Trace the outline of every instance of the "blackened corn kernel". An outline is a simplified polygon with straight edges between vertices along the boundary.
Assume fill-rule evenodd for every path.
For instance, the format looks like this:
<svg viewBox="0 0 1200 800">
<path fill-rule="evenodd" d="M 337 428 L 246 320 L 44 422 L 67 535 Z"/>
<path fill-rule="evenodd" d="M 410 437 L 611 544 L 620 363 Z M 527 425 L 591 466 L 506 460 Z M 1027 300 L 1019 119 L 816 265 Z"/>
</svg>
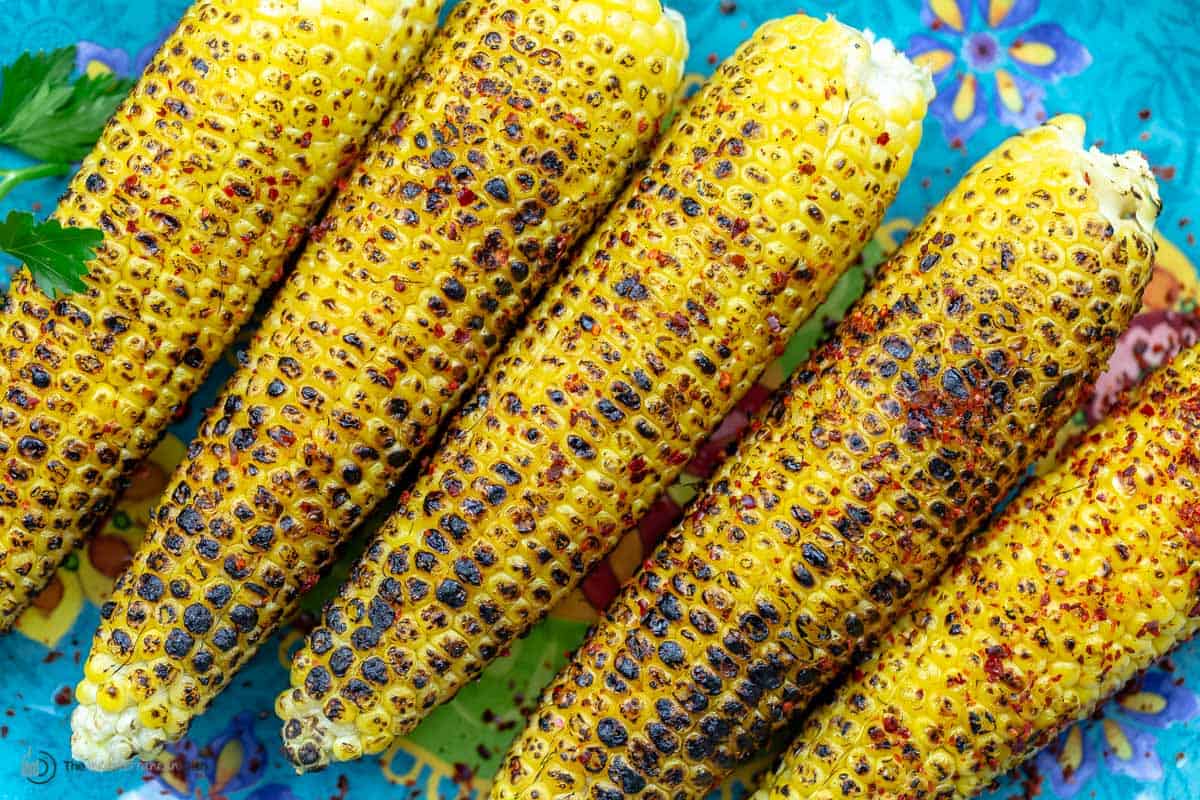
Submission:
<svg viewBox="0 0 1200 800">
<path fill-rule="evenodd" d="M 52 300 L 37 287 L 27 269 L 18 271 L 0 309 L 0 437 L 7 498 L 0 512 L 0 629 L 7 629 L 71 551 L 105 513 L 135 465 L 148 453 L 250 314 L 262 290 L 277 277 L 290 251 L 396 93 L 413 57 L 423 46 L 437 16 L 432 1 L 350 2 L 301 31 L 308 4 L 287 0 L 264 4 L 247 0 L 200 0 L 187 11 L 80 167 L 52 216 L 65 226 L 99 228 L 105 236 L 85 277 L 86 291 Z M 295 59 L 328 86 L 319 94 L 281 75 L 296 71 Z M 326 51 L 344 66 L 330 69 L 303 51 L 324 37 Z"/>
<path fill-rule="evenodd" d="M 102 711 L 140 757 L 177 738 L 283 619 L 336 553 L 337 545 L 386 495 L 479 375 L 534 295 L 558 272 L 567 252 L 617 192 L 629 167 L 643 156 L 681 80 L 686 39 L 655 3 L 638 0 L 477 1 L 460 4 L 334 201 L 226 388 L 191 444 L 128 574 L 166 579 L 193 576 L 198 561 L 222 591 L 204 642 L 213 644 L 214 659 L 207 684 L 181 663 L 168 681 L 140 680 L 171 655 L 144 645 L 162 609 L 176 604 L 165 596 L 131 635 L 144 643 L 137 662 L 124 658 L 117 670 L 107 645 L 123 614 L 100 628 L 79 697 L 82 703 L 110 695 Z M 608 33 L 589 15 L 607 8 L 628 22 L 622 41 L 602 50 L 593 45 Z M 145 724 L 142 712 L 186 693 L 194 704 L 171 703 L 170 713 Z M 508 203 L 485 193 L 483 183 L 500 176 L 513 188 Z M 431 580 L 431 594 L 453 601 L 463 590 Z M 171 536 L 185 540 L 181 551 L 162 544 Z M 500 40 L 496 50 L 483 43 L 492 33 Z M 114 601 L 127 605 L 130 592 L 117 592 Z M 432 0 L 426 0 L 419 13 L 433 15 Z M 515 140 L 504 133 L 508 125 L 518 126 Z M 516 259 L 526 263 L 519 271 L 506 269 Z"/>
<path fill-rule="evenodd" d="M 320 698 L 307 694 L 307 675 L 329 658 L 305 649 L 293 661 L 292 688 L 278 699 L 288 755 L 302 768 L 379 752 L 455 691 L 562 598 L 641 516 L 735 403 L 868 240 L 903 178 L 920 135 L 926 99 L 917 82 L 897 104 L 879 100 L 841 64 L 869 44 L 837 23 L 800 19 L 768 28 L 731 59 L 674 124 L 653 158 L 487 374 L 448 432 L 428 469 L 358 564 L 325 618 L 325 626 L 366 601 L 387 601 L 398 619 L 370 650 L 351 649 L 356 664 L 330 689 L 358 711 L 353 720 L 330 720 Z M 375 655 L 394 665 L 386 685 L 349 686 L 364 661 Z M 810 196 L 820 198 L 824 221 L 796 221 L 796 211 Z M 733 161 L 743 178 L 710 179 L 714 157 Z M 829 46 L 834 69 L 801 54 L 816 46 Z M 696 197 L 704 213 L 692 218 L 682 212 L 679 196 Z M 667 661 L 679 660 L 682 644 L 660 647 Z"/>
<path fill-rule="evenodd" d="M 1008 141 L 977 165 L 912 233 L 826 346 L 792 379 L 752 434 L 616 600 L 569 665 L 543 694 L 542 704 L 508 755 L 493 785 L 493 798 L 587 797 L 600 790 L 628 796 L 629 777 L 587 773 L 578 762 L 595 741 L 598 719 L 618 715 L 628 729 L 628 745 L 604 750 L 610 764 L 619 756 L 636 769 L 635 749 L 651 743 L 650 724 L 670 725 L 682 746 L 673 757 L 678 773 L 639 768 L 640 797 L 700 796 L 790 720 L 906 609 L 1047 447 L 1105 366 L 1117 338 L 1136 311 L 1153 262 L 1154 183 L 1144 163 L 1084 152 L 1082 120 L 1062 117 Z M 641 676 L 625 681 L 625 699 L 675 698 L 670 707 L 632 708 L 604 688 L 620 657 L 637 660 Z M 1087 271 L 1050 253 L 1084 248 L 1098 257 Z M 1004 350 L 1008 372 L 989 371 L 984 354 Z M 949 483 L 933 474 L 939 460 L 957 473 Z M 924 378 L 914 372 L 921 360 L 938 367 Z M 693 673 L 696 665 L 706 666 L 717 681 Z"/>
<path fill-rule="evenodd" d="M 952 569 L 887 633 L 877 653 L 806 724 L 778 770 L 756 797 L 760 800 L 839 800 L 850 791 L 865 799 L 970 797 L 1054 740 L 1066 726 L 1093 713 L 1099 703 L 1200 628 L 1200 508 L 1196 500 L 1200 468 L 1200 349 L 1192 348 L 1152 377 L 1118 411 L 1097 426 L 1054 472 L 1028 486 L 991 528 L 976 538 Z M 858 747 L 866 733 L 872 747 Z"/>
</svg>

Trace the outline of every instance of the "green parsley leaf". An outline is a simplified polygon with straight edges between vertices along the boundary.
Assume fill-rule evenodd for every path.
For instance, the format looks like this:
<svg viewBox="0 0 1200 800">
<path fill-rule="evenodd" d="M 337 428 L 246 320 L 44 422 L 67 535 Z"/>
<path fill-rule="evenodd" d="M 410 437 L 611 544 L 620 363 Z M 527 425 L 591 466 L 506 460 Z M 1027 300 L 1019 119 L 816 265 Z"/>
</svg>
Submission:
<svg viewBox="0 0 1200 800">
<path fill-rule="evenodd" d="M 118 79 L 111 75 L 72 77 L 76 54 L 74 45 L 49 52 L 26 53 L 0 71 L 0 142 L 36 159 L 53 162 L 76 162 L 85 157 L 98 139 L 106 122 L 133 85 L 131 80 Z"/>
<path fill-rule="evenodd" d="M 84 228 L 66 228 L 54 219 L 39 223 L 30 212 L 11 211 L 0 225 L 0 250 L 21 261 L 29 270 L 37 286 L 52 299 L 58 296 L 87 289 L 83 279 L 88 272 L 88 261 L 94 257 L 94 251 L 103 242 L 103 235 L 99 230 Z"/>
</svg>

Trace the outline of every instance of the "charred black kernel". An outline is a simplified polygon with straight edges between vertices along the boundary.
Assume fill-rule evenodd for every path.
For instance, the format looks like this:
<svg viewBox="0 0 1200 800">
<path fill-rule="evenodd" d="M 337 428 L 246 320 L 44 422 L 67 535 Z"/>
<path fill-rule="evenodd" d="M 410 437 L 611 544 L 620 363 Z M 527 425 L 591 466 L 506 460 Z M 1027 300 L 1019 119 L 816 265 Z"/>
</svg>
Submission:
<svg viewBox="0 0 1200 800">
<path fill-rule="evenodd" d="M 374 597 L 371 601 L 368 608 L 368 617 L 373 627 L 380 631 L 390 628 L 394 621 L 395 613 L 390 605 L 385 601 L 379 597 Z M 398 596 L 398 590 L 392 592 L 393 596 Z M 386 579 L 396 583 L 395 579 Z"/>
<path fill-rule="evenodd" d="M 644 419 L 640 418 L 635 423 L 635 429 L 639 435 L 648 440 L 652 441 L 658 438 L 658 432 L 649 422 Z"/>
<path fill-rule="evenodd" d="M 204 531 L 204 524 L 203 519 L 199 512 L 192 506 L 187 506 L 181 510 L 177 516 L 176 521 L 177 525 L 186 532 L 192 534 L 196 534 Z"/>
<path fill-rule="evenodd" d="M 460 302 L 466 298 L 466 290 L 462 283 L 455 278 L 451 277 L 446 279 L 442 286 L 443 293 L 452 300 Z"/>
<path fill-rule="evenodd" d="M 756 663 L 749 668 L 748 674 L 751 681 L 761 688 L 767 690 L 774 690 L 783 684 L 783 678 L 779 666 L 772 661 Z"/>
<path fill-rule="evenodd" d="M 42 458 L 48 450 L 47 445 L 39 438 L 32 436 L 23 436 L 18 440 L 17 449 L 25 457 L 35 460 Z"/>
<path fill-rule="evenodd" d="M 207 650 L 199 650 L 193 657 L 192 662 L 194 669 L 201 674 L 208 671 L 212 667 L 213 661 L 213 654 Z"/>
<path fill-rule="evenodd" d="M 626 795 L 633 795 L 639 793 L 645 788 L 646 782 L 626 761 L 622 756 L 618 755 L 613 758 L 610 764 L 608 772 L 609 778 L 617 784 Z"/>
<path fill-rule="evenodd" d="M 484 187 L 485 191 L 494 198 L 502 202 L 508 202 L 510 199 L 510 194 L 507 186 L 503 179 L 496 177 L 487 181 Z"/>
<path fill-rule="evenodd" d="M 107 187 L 107 183 L 100 174 L 94 172 L 89 174 L 85 181 L 85 187 L 88 192 L 97 193 L 105 191 Z"/>
<path fill-rule="evenodd" d="M 960 399 L 966 399 L 969 395 L 963 375 L 958 369 L 951 367 L 944 372 L 942 380 L 942 385 L 945 390 L 954 397 Z"/>
<path fill-rule="evenodd" d="M 137 589 L 138 596 L 148 601 L 154 602 L 161 598 L 164 591 L 164 586 L 161 580 L 156 575 L 150 574 L 142 574 L 139 579 Z"/>
<path fill-rule="evenodd" d="M 318 655 L 322 655 L 330 650 L 333 645 L 332 635 L 328 629 L 322 628 L 318 628 L 311 633 L 309 637 L 309 645 L 311 650 Z"/>
<path fill-rule="evenodd" d="M 941 257 L 939 253 L 928 253 L 921 258 L 919 262 L 919 269 L 923 272 L 928 272 L 939 263 Z"/>
<path fill-rule="evenodd" d="M 168 634 L 164 643 L 164 652 L 168 655 L 174 658 L 184 658 L 193 646 L 193 637 L 181 629 L 175 628 Z"/>
<path fill-rule="evenodd" d="M 209 588 L 205 593 L 206 600 L 215 607 L 219 609 L 225 606 L 233 595 L 230 586 L 223 584 L 218 584 Z"/>
<path fill-rule="evenodd" d="M 499 505 L 504 502 L 507 496 L 507 492 L 505 488 L 498 484 L 489 484 L 485 491 L 485 497 L 488 503 L 494 506 Z"/>
<path fill-rule="evenodd" d="M 678 600 L 673 594 L 664 593 L 657 604 L 659 609 L 668 620 L 676 621 L 682 618 L 683 612 Z"/>
<path fill-rule="evenodd" d="M 436 568 L 437 560 L 435 556 L 427 551 L 419 551 L 414 558 L 415 566 L 425 572 L 431 572 Z"/>
<path fill-rule="evenodd" d="M 454 565 L 454 571 L 456 576 L 463 581 L 474 586 L 479 586 L 482 582 L 482 576 L 477 566 L 474 561 L 468 558 L 459 558 Z"/>
<path fill-rule="evenodd" d="M 374 683 L 383 684 L 387 683 L 388 673 L 386 663 L 380 657 L 370 657 L 361 665 L 361 672 L 364 678 Z"/>
<path fill-rule="evenodd" d="M 696 665 L 692 667 L 691 676 L 698 686 L 710 695 L 716 695 L 720 693 L 722 688 L 722 681 L 718 676 L 708 669 L 701 665 Z"/>
<path fill-rule="evenodd" d="M 614 423 L 620 423 L 625 417 L 625 413 L 620 410 L 617 406 L 607 399 L 603 398 L 597 402 L 597 408 L 605 418 Z"/>
<path fill-rule="evenodd" d="M 675 703 L 671 700 L 666 698 L 661 698 L 655 702 L 655 709 L 663 723 L 677 730 L 681 730 L 687 727 L 690 722 L 689 716 Z"/>
<path fill-rule="evenodd" d="M 641 398 L 633 389 L 630 385 L 622 381 L 616 381 L 610 387 L 616 400 L 627 408 L 634 411 L 641 409 Z"/>
<path fill-rule="evenodd" d="M 465 605 L 467 598 L 467 592 L 457 581 L 450 579 L 445 579 L 437 586 L 435 594 L 438 600 L 453 609 L 460 609 Z"/>
<path fill-rule="evenodd" d="M 250 448 L 254 443 L 256 439 L 256 432 L 251 428 L 245 427 L 237 430 L 231 439 L 231 443 L 234 448 L 240 451 L 244 451 Z"/>
<path fill-rule="evenodd" d="M 520 482 L 521 478 L 519 474 L 511 466 L 504 462 L 500 462 L 493 467 L 493 470 L 507 485 L 512 486 Z"/>
<path fill-rule="evenodd" d="M 646 727 L 646 732 L 654 746 L 662 753 L 666 755 L 674 754 L 678 747 L 678 740 L 665 725 L 657 722 L 651 722 Z"/>
<path fill-rule="evenodd" d="M 557 405 L 561 405 L 565 404 L 565 395 L 561 390 L 553 389 L 549 389 L 547 394 L 551 401 Z"/>
<path fill-rule="evenodd" d="M 752 613 L 745 613 L 739 619 L 739 627 L 752 641 L 759 642 L 764 641 L 770 633 L 769 628 L 760 616 Z"/>
<path fill-rule="evenodd" d="M 430 157 L 430 162 L 433 167 L 441 169 L 448 167 L 452 164 L 455 158 L 454 154 L 448 150 L 443 148 L 439 148 L 434 150 Z"/>
<path fill-rule="evenodd" d="M 215 559 L 219 557 L 221 548 L 219 543 L 215 540 L 208 537 L 202 537 L 197 541 L 196 548 L 197 552 L 203 557 L 207 559 Z"/>
<path fill-rule="evenodd" d="M 112 633 L 110 641 L 112 645 L 116 647 L 121 654 L 126 654 L 133 648 L 133 642 L 130 636 L 123 629 L 117 629 Z"/>
<path fill-rule="evenodd" d="M 39 365 L 31 365 L 29 368 L 30 379 L 34 386 L 41 389 L 49 387 L 51 380 L 50 373 Z"/>
<path fill-rule="evenodd" d="M 378 644 L 379 638 L 379 633 L 375 628 L 364 626 L 356 629 L 352 632 L 350 640 L 354 649 L 362 651 L 367 651 L 372 649 Z"/>
<path fill-rule="evenodd" d="M 598 739 L 607 747 L 614 748 L 623 746 L 628 741 L 628 735 L 626 729 L 620 721 L 611 717 L 604 717 L 597 724 L 596 731 Z"/>
<path fill-rule="evenodd" d="M 353 653 L 348 646 L 343 645 L 335 650 L 332 654 L 329 661 L 330 668 L 334 675 L 338 677 L 344 676 L 353 662 Z"/>
<path fill-rule="evenodd" d="M 685 740 L 685 750 L 689 758 L 695 761 L 702 761 L 706 759 L 712 754 L 713 744 L 707 737 L 700 735 L 694 735 Z"/>
<path fill-rule="evenodd" d="M 864 631 L 864 626 L 862 621 L 856 614 L 852 612 L 847 614 L 845 621 L 845 626 L 847 631 L 851 636 L 858 637 L 863 635 Z"/>
<path fill-rule="evenodd" d="M 457 541 L 461 541 L 470 531 L 470 526 L 463 518 L 455 514 L 451 514 L 441 517 L 440 524 L 443 529 L 450 533 L 453 538 Z"/>
<path fill-rule="evenodd" d="M 305 679 L 305 687 L 308 693 L 315 698 L 321 698 L 331 688 L 332 680 L 328 670 L 323 666 L 319 665 L 311 669 Z"/>
<path fill-rule="evenodd" d="M 243 559 L 234 555 L 229 555 L 224 561 L 223 566 L 226 573 L 235 580 L 243 580 L 251 573 L 251 566 Z"/>
<path fill-rule="evenodd" d="M 908 342 L 901 338 L 895 335 L 886 337 L 883 343 L 883 349 L 895 358 L 902 360 L 906 360 L 912 355 L 912 347 Z"/>
<path fill-rule="evenodd" d="M 801 553 L 804 559 L 811 565 L 819 569 L 823 569 L 828 567 L 828 558 L 824 552 L 819 548 L 811 543 L 806 542 L 801 545 Z"/>
<path fill-rule="evenodd" d="M 955 476 L 955 471 L 948 462 L 935 456 L 930 462 L 929 467 L 930 472 L 935 478 L 945 481 L 952 480 Z"/>
<path fill-rule="evenodd" d="M 177 599 L 185 599 L 191 596 L 191 588 L 188 582 L 180 579 L 174 579 L 168 585 L 173 597 Z"/>
<path fill-rule="evenodd" d="M 444 555 L 449 553 L 449 544 L 441 533 L 435 529 L 426 530 L 424 537 L 425 544 L 435 551 Z"/>
<path fill-rule="evenodd" d="M 185 626 L 189 632 L 197 635 L 201 635 L 207 632 L 210 628 L 213 620 L 211 612 L 205 605 L 198 603 L 193 603 L 185 608 L 183 617 Z"/>
<path fill-rule="evenodd" d="M 591 332 L 594 328 L 596 320 L 588 314 L 585 313 L 580 315 L 578 321 L 581 328 L 587 332 Z"/>
<path fill-rule="evenodd" d="M 571 450 L 579 457 L 583 459 L 590 460 L 596 458 L 596 453 L 594 449 L 587 441 L 576 435 L 571 434 L 567 438 L 567 443 Z"/>
<path fill-rule="evenodd" d="M 644 285 L 634 276 L 630 276 L 622 279 L 615 284 L 614 288 L 618 296 L 634 300 L 644 300 L 648 295 L 648 291 Z"/>
<path fill-rule="evenodd" d="M 658 652 L 661 660 L 669 666 L 676 667 L 682 665 L 685 657 L 683 651 L 679 644 L 673 641 L 668 640 L 660 644 Z"/>
<path fill-rule="evenodd" d="M 683 199 L 682 204 L 682 209 L 687 216 L 694 217 L 699 216 L 703 210 L 699 202 L 692 198 L 688 197 Z"/>
<path fill-rule="evenodd" d="M 237 604 L 230 611 L 229 617 L 237 629 L 243 632 L 249 632 L 258 624 L 258 614 L 257 610 L 244 604 Z"/>
<path fill-rule="evenodd" d="M 713 375 L 716 371 L 716 365 L 705 355 L 701 353 L 696 353 L 693 357 L 693 361 L 702 372 L 707 375 Z"/>
<path fill-rule="evenodd" d="M 249 537 L 249 543 L 256 547 L 264 550 L 269 548 L 274 538 L 274 530 L 273 526 L 267 525 L 259 525 L 251 533 Z"/>
<path fill-rule="evenodd" d="M 237 643 L 237 633 L 231 628 L 226 627 L 218 629 L 214 634 L 213 639 L 214 646 L 223 651 L 227 651 L 233 648 Z"/>
</svg>

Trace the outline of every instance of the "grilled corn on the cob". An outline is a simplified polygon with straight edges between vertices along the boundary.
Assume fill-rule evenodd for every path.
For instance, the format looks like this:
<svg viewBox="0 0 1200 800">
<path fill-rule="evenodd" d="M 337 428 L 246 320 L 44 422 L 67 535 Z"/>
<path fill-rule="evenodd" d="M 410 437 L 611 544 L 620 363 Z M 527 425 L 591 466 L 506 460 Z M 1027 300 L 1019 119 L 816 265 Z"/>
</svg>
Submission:
<svg viewBox="0 0 1200 800">
<path fill-rule="evenodd" d="M 700 796 L 737 761 L 756 750 L 893 620 L 1049 443 L 1100 370 L 1139 302 L 1153 258 L 1154 182 L 1143 162 L 1123 164 L 1082 149 L 1083 121 L 1061 117 L 1007 142 L 977 165 L 910 236 L 828 344 L 786 386 L 761 427 L 713 478 L 710 487 L 617 599 L 571 663 L 547 689 L 526 730 L 501 766 L 492 797 L 505 798 Z"/>
<path fill-rule="evenodd" d="M 481 372 L 533 295 L 553 277 L 569 248 L 614 197 L 632 163 L 645 154 L 681 80 L 687 40 L 681 22 L 653 0 L 476 0 L 459 6 L 332 206 L 250 348 L 248 363 L 229 381 L 168 488 L 144 543 L 108 604 L 80 685 L 74 723 L 76 757 L 95 767 L 111 767 L 178 737 L 286 615 L 332 557 L 339 542 L 385 495 Z"/>
<path fill-rule="evenodd" d="M 932 87 L 888 42 L 874 42 L 840 23 L 799 16 L 769 24 L 732 58 L 675 124 L 653 159 L 487 376 L 401 509 L 389 520 L 292 666 L 293 689 L 279 698 L 286 752 L 303 769 L 379 751 L 454 692 L 568 592 L 652 503 L 861 249 L 886 210 L 910 164 Z"/>
<path fill-rule="evenodd" d="M 759 796 L 792 800 L 968 798 L 1050 742 L 1065 725 L 1089 715 L 1100 702 L 1200 627 L 1200 348 L 1194 347 L 1150 378 L 1133 402 L 1098 426 L 1059 469 L 1028 487 L 989 531 L 977 537 L 964 556 L 884 639 L 878 654 L 806 722 L 802 734 Z"/>
<path fill-rule="evenodd" d="M 278 276 L 286 257 L 387 106 L 436 21 L 437 0 L 202 0 L 190 8 L 84 161 L 53 215 L 62 225 L 96 227 L 105 234 L 82 293 L 51 301 L 39 291 L 27 270 L 20 270 L 0 308 L 0 384 L 3 388 L 0 440 L 5 486 L 0 503 L 0 628 L 6 629 L 95 522 L 103 516 L 134 465 L 147 453 L 250 313 L 262 289 Z"/>
</svg>

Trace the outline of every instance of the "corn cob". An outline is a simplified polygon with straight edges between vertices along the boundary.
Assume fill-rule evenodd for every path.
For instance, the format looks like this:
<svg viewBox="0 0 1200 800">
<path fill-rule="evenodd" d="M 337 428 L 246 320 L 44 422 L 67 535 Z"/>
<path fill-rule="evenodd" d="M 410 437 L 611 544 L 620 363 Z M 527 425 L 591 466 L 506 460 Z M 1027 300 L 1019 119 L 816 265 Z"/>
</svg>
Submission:
<svg viewBox="0 0 1200 800">
<path fill-rule="evenodd" d="M 968 798 L 1050 742 L 1065 725 L 1089 715 L 1103 700 L 1200 627 L 1200 358 L 1200 348 L 1192 348 L 1149 379 L 1136 400 L 1096 427 L 1062 467 L 1028 487 L 990 530 L 975 539 L 965 555 L 885 638 L 877 655 L 808 720 L 798 740 L 758 798 L 820 799 L 849 798 Z"/>
<path fill-rule="evenodd" d="M 1100 369 L 1139 303 L 1152 261 L 1153 180 L 1143 162 L 1127 168 L 1081 148 L 1083 124 L 1078 117 L 1061 117 L 1009 141 L 981 162 L 909 237 L 827 345 L 786 386 L 757 431 L 713 478 L 710 487 L 624 590 L 568 666 L 545 692 L 525 731 L 500 768 L 492 798 L 594 797 L 700 797 L 739 760 L 753 753 L 895 618 L 1048 445 Z"/>
<path fill-rule="evenodd" d="M 7 485 L 0 510 L 0 629 L 7 629 L 94 523 L 104 516 L 133 466 L 147 453 L 250 313 L 262 289 L 280 274 L 284 259 L 382 114 L 436 21 L 436 0 L 268 0 L 202 0 L 189 9 L 75 175 L 53 216 L 64 225 L 98 228 L 105 234 L 82 293 L 52 301 L 42 294 L 26 269 L 17 274 L 0 308 L 0 381 L 4 389 L 0 442 Z"/>
<path fill-rule="evenodd" d="M 325 218 L 250 348 L 249 358 L 217 401 L 165 494 L 144 544 L 108 604 L 80 685 L 74 721 L 76 757 L 95 767 L 113 767 L 134 755 L 145 756 L 179 736 L 280 622 L 335 554 L 338 542 L 382 499 L 478 376 L 533 296 L 553 277 L 568 250 L 616 194 L 632 162 L 644 156 L 682 78 L 687 38 L 681 20 L 651 0 L 563 0 L 534 4 L 518 0 L 484 0 L 459 5 Z"/>
<path fill-rule="evenodd" d="M 301 770 L 380 751 L 475 674 L 509 642 L 541 618 L 636 521 L 681 468 L 862 248 L 907 174 L 932 88 L 887 42 L 875 43 L 837 22 L 795 17 L 767 25 L 731 59 L 673 127 L 648 166 L 487 375 L 400 510 L 388 522 L 292 665 L 292 689 L 278 699 L 286 751 Z"/>
</svg>

